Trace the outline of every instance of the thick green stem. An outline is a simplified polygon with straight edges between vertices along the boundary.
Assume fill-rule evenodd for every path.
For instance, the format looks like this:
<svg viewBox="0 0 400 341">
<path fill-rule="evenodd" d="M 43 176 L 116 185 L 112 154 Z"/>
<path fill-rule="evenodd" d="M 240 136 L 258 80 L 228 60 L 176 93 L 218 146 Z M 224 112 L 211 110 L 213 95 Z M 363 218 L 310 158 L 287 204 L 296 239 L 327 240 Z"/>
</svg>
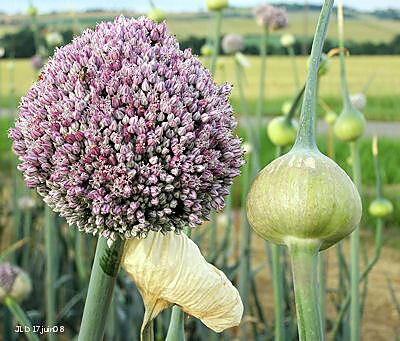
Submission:
<svg viewBox="0 0 400 341">
<path fill-rule="evenodd" d="M 172 309 L 172 313 L 171 315 L 169 327 L 168 329 L 166 341 L 185 341 L 184 322 L 185 314 L 178 306 L 174 305 Z M 188 228 L 185 228 L 185 233 L 189 238 L 191 235 L 191 230 L 188 226 Z"/>
<path fill-rule="evenodd" d="M 292 65 L 293 72 L 294 82 L 296 89 L 296 90 L 299 89 L 300 85 L 300 82 L 298 70 L 296 60 L 296 58 L 293 47 L 291 46 L 290 45 L 287 49 L 290 56 L 291 61 Z"/>
<path fill-rule="evenodd" d="M 124 240 L 117 238 L 109 248 L 107 241 L 104 237 L 99 237 L 97 244 L 96 251 L 89 284 L 81 326 L 78 339 L 79 341 L 96 340 L 100 341 L 103 339 L 105 324 L 109 307 L 112 299 L 114 286 L 119 269 L 123 252 Z"/>
<path fill-rule="evenodd" d="M 172 309 L 171 320 L 167 334 L 166 341 L 185 341 L 184 322 L 185 315 L 183 311 L 177 306 L 174 306 Z"/>
<path fill-rule="evenodd" d="M 359 287 L 360 265 L 360 261 L 359 257 L 360 251 L 360 229 L 358 225 L 357 228 L 352 232 L 350 240 L 351 246 L 351 261 L 350 280 L 351 278 L 350 287 L 351 296 L 350 313 L 350 337 L 351 341 L 356 341 L 360 340 L 360 291 Z M 361 197 L 362 191 L 361 166 L 358 141 L 350 143 L 351 155 L 353 171 L 353 180 Z"/>
<path fill-rule="evenodd" d="M 324 257 L 324 253 L 321 251 L 318 255 L 318 280 L 319 296 L 319 300 L 321 315 L 322 327 L 324 335 L 325 334 L 326 326 L 326 311 L 325 313 L 326 307 L 326 270 Z"/>
<path fill-rule="evenodd" d="M 259 128 L 261 125 L 262 116 L 265 103 L 265 89 L 266 67 L 266 60 L 268 40 L 269 32 L 268 28 L 264 28 L 261 36 L 260 53 L 260 71 L 259 88 L 259 92 L 256 113 L 256 127 L 255 125 L 256 131 L 257 141 L 259 144 Z M 259 149 L 259 147 L 257 144 L 256 148 Z"/>
<path fill-rule="evenodd" d="M 308 71 L 306 84 L 300 120 L 300 125 L 295 144 L 292 148 L 301 148 L 316 149 L 314 124 L 315 108 L 315 95 L 318 77 L 318 70 L 323 47 L 329 21 L 330 15 L 334 0 L 325 0 L 321 11 L 315 34 L 310 57 L 310 65 Z"/>
<path fill-rule="evenodd" d="M 343 9 L 343 5 L 342 0 L 338 0 L 337 11 L 338 31 L 339 45 L 340 53 L 339 51 L 340 61 L 340 69 L 341 87 L 343 103 L 344 110 L 350 109 L 352 105 L 351 104 L 346 75 L 345 57 L 344 42 L 344 26 Z"/>
<path fill-rule="evenodd" d="M 7 295 L 4 302 L 7 307 L 12 313 L 17 321 L 22 327 L 25 333 L 28 340 L 31 341 L 39 341 L 39 339 L 37 335 L 33 332 L 33 327 L 30 320 L 29 319 L 23 310 L 19 305 L 12 297 L 8 296 Z"/>
<path fill-rule="evenodd" d="M 211 70 L 211 74 L 215 75 L 217 60 L 219 54 L 220 46 L 221 27 L 222 21 L 222 10 L 220 10 L 215 13 L 215 25 L 214 46 L 210 69 Z"/>
<path fill-rule="evenodd" d="M 289 238 L 286 242 L 289 249 L 292 265 L 295 296 L 299 337 L 299 341 L 324 341 L 324 335 L 321 320 L 320 308 L 318 302 L 318 292 L 317 271 L 318 253 L 321 243 L 317 240 L 305 239 Z"/>
<path fill-rule="evenodd" d="M 46 291 L 45 289 L 46 297 L 46 321 L 47 327 L 51 327 L 55 326 L 56 320 L 56 293 L 55 282 L 57 278 L 57 273 L 58 259 L 56 250 L 57 244 L 55 220 L 55 215 L 49 206 L 45 206 L 45 221 L 44 232 L 46 255 L 46 275 L 45 279 Z M 47 339 L 50 341 L 56 341 L 56 335 L 52 332 L 47 333 Z"/>
</svg>

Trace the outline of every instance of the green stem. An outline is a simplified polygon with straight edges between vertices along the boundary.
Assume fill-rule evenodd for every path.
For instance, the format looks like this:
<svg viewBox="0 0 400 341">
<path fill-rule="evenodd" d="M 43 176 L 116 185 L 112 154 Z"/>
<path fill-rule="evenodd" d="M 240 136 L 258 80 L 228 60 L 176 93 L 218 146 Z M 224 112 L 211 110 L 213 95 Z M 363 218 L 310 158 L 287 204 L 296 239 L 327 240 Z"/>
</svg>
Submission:
<svg viewBox="0 0 400 341">
<path fill-rule="evenodd" d="M 378 198 L 381 198 L 383 194 L 382 191 L 382 187 L 381 174 L 379 162 L 377 147 L 377 145 L 375 146 L 376 150 L 377 151 L 373 151 L 374 169 L 375 170 L 376 192 Z M 376 141 L 375 143 L 377 144 L 378 142 Z"/>
<path fill-rule="evenodd" d="M 97 340 L 101 341 L 103 338 L 107 315 L 113 294 L 116 279 L 121 261 L 123 251 L 124 241 L 118 237 L 109 248 L 105 237 L 99 237 L 97 244 L 88 290 L 78 341 Z"/>
<path fill-rule="evenodd" d="M 260 51 L 260 64 L 261 62 L 260 68 L 259 91 L 258 100 L 257 105 L 255 126 L 256 130 L 257 142 L 259 143 L 260 139 L 259 138 L 259 128 L 261 125 L 263 110 L 265 102 L 265 89 L 266 67 L 266 60 L 268 40 L 269 32 L 268 28 L 264 28 L 262 32 L 261 38 Z M 257 144 L 256 148 L 259 149 L 259 147 Z"/>
<path fill-rule="evenodd" d="M 350 265 L 351 266 L 350 275 L 351 282 L 350 283 L 351 300 L 350 309 L 350 341 L 356 341 L 360 340 L 360 288 L 359 290 L 360 262 L 359 256 L 360 252 L 360 228 L 358 225 L 352 233 L 350 238 L 351 248 L 351 252 L 350 256 L 351 260 Z M 353 180 L 359 192 L 360 196 L 362 195 L 361 174 L 361 167 L 358 141 L 350 143 L 353 172 Z"/>
<path fill-rule="evenodd" d="M 338 34 L 339 41 L 339 45 L 340 53 L 339 51 L 340 61 L 340 69 L 341 87 L 343 103 L 344 110 L 348 110 L 352 107 L 349 93 L 346 75 L 345 55 L 344 44 L 344 26 L 343 9 L 343 5 L 342 0 L 338 0 L 337 9 Z"/>
<path fill-rule="evenodd" d="M 321 314 L 321 317 L 323 333 L 325 334 L 326 326 L 326 293 L 326 270 L 324 257 L 324 253 L 321 251 L 318 255 L 318 278 L 319 300 Z"/>
<path fill-rule="evenodd" d="M 46 206 L 45 209 L 45 221 L 44 232 L 46 255 L 46 273 L 45 282 L 46 288 L 45 292 L 46 296 L 46 321 L 47 327 L 51 327 L 55 326 L 56 320 L 56 295 L 55 282 L 57 278 L 57 262 L 58 262 L 56 250 L 57 242 L 55 226 L 55 216 L 50 207 Z M 56 341 L 56 335 L 50 331 L 47 335 L 47 339 L 50 341 Z"/>
<path fill-rule="evenodd" d="M 297 110 L 297 108 L 302 97 L 304 93 L 305 89 L 305 83 L 302 88 L 299 90 L 298 91 L 289 111 L 286 116 L 286 121 L 289 122 L 292 120 Z"/>
<path fill-rule="evenodd" d="M 359 277 L 359 285 L 366 279 L 370 272 L 378 261 L 380 257 L 382 248 L 383 240 L 383 219 L 377 219 L 376 225 L 375 240 L 374 255 L 373 257 Z M 351 292 L 347 294 L 347 295 L 343 303 L 337 319 L 334 325 L 332 335 L 332 341 L 336 339 L 340 326 L 349 306 L 351 302 Z"/>
<path fill-rule="evenodd" d="M 251 232 L 249 224 L 247 220 L 245 210 L 242 210 L 241 215 L 241 220 L 240 231 L 241 235 L 239 247 L 240 251 L 239 273 L 238 277 L 239 277 L 238 289 L 243 302 L 244 308 L 246 313 L 248 313 L 249 305 L 248 303 L 249 299 L 249 287 L 251 276 L 250 251 L 251 247 Z M 241 207 L 244 207 L 246 198 L 246 193 L 248 192 L 250 181 L 250 168 L 247 163 L 243 171 Z M 244 323 L 240 331 L 241 336 L 239 340 L 246 340 L 246 326 Z"/>
<path fill-rule="evenodd" d="M 215 25 L 214 46 L 210 69 L 211 70 L 211 74 L 215 75 L 217 59 L 219 54 L 220 46 L 221 27 L 222 21 L 222 10 L 215 12 Z"/>
<path fill-rule="evenodd" d="M 318 22 L 310 56 L 310 65 L 308 71 L 306 84 L 300 120 L 300 125 L 295 144 L 292 148 L 303 148 L 316 149 L 314 125 L 315 107 L 315 94 L 318 77 L 318 70 L 323 47 L 329 21 L 330 15 L 334 0 L 324 0 L 324 2 Z"/>
<path fill-rule="evenodd" d="M 79 278 L 81 285 L 82 285 L 86 282 L 88 273 L 87 268 L 86 258 L 85 251 L 85 234 L 81 233 L 76 229 L 74 232 L 75 234 L 75 261 Z"/>
<path fill-rule="evenodd" d="M 244 92 L 242 78 L 242 67 L 237 60 L 236 62 L 235 60 L 235 70 L 237 83 L 239 95 L 240 103 L 241 115 L 245 115 L 246 119 L 248 119 L 249 113 L 248 106 Z"/>
<path fill-rule="evenodd" d="M 318 252 L 321 244 L 318 240 L 304 239 L 299 239 L 291 237 L 286 243 L 289 249 L 291 259 L 294 285 L 299 336 L 299 341 L 324 341 L 324 335 L 321 320 L 320 308 L 318 302 L 317 264 L 318 260 Z"/>
<path fill-rule="evenodd" d="M 330 123 L 328 126 L 327 135 L 327 151 L 328 157 L 329 157 L 333 160 L 335 159 L 335 155 L 334 140 L 334 134 L 333 127 Z"/>
<path fill-rule="evenodd" d="M 292 65 L 294 81 L 296 89 L 299 89 L 300 85 L 300 82 L 298 70 L 296 60 L 296 58 L 293 47 L 291 46 L 290 45 L 287 49 L 290 56 L 291 61 Z"/>
<path fill-rule="evenodd" d="M 184 322 L 185 315 L 183 311 L 177 306 L 175 305 L 172 309 L 171 320 L 167 334 L 166 341 L 185 341 Z"/>
<path fill-rule="evenodd" d="M 24 329 L 26 336 L 29 341 L 39 341 L 39 339 L 37 335 L 33 332 L 33 327 L 30 320 L 29 319 L 23 310 L 17 302 L 16 300 L 9 296 L 8 295 L 5 299 L 5 304 L 7 307 L 12 313 L 17 321 Z M 23 327 L 27 327 L 26 329 Z"/>
</svg>

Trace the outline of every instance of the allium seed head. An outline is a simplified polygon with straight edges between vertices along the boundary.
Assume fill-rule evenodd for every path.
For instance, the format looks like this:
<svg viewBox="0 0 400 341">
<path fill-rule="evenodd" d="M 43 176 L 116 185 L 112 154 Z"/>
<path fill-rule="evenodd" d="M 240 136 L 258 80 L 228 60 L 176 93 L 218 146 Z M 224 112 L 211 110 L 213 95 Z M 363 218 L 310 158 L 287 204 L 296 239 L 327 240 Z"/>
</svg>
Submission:
<svg viewBox="0 0 400 341">
<path fill-rule="evenodd" d="M 21 301 L 27 297 L 30 293 L 32 288 L 31 286 L 31 282 L 27 274 L 21 269 L 8 263 L 0 263 L 0 302 L 2 302 L 6 296 L 10 296 L 18 301 Z"/>
<path fill-rule="evenodd" d="M 223 51 L 227 54 L 233 54 L 242 51 L 244 47 L 244 41 L 242 36 L 235 34 L 228 34 L 223 38 L 222 43 L 222 47 Z"/>
<path fill-rule="evenodd" d="M 267 4 L 263 4 L 255 8 L 254 13 L 257 23 L 261 26 L 269 29 L 270 30 L 276 30 L 284 28 L 288 25 L 288 18 L 286 10 L 282 8 L 272 6 Z"/>
<path fill-rule="evenodd" d="M 113 22 L 100 23 L 94 30 L 87 30 L 70 44 L 57 50 L 44 68 L 38 80 L 22 99 L 16 124 L 9 134 L 13 142 L 13 147 L 21 162 L 19 166 L 29 187 L 35 188 L 48 204 L 71 224 L 76 224 L 78 228 L 94 235 L 100 234 L 111 239 L 118 235 L 124 238 L 145 237 L 149 230 L 159 231 L 180 230 L 186 226 L 194 227 L 209 218 L 211 210 L 221 210 L 234 177 L 238 175 L 243 161 L 239 138 L 233 134 L 236 124 L 228 99 L 231 89 L 229 85 L 216 86 L 210 74 L 192 54 L 190 50 L 181 51 L 176 39 L 168 33 L 165 23 L 158 24 L 147 18 L 127 19 L 121 16 Z"/>
</svg>

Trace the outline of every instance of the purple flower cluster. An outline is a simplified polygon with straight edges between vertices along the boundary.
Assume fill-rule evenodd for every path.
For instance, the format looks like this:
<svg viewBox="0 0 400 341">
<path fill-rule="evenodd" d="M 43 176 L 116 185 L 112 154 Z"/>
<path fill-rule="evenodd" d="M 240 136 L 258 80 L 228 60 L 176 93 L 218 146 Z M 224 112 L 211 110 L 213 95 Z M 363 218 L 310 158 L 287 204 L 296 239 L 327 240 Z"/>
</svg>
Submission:
<svg viewBox="0 0 400 341">
<path fill-rule="evenodd" d="M 157 24 L 147 18 L 131 19 L 119 17 L 113 22 L 100 23 L 95 30 L 87 30 L 70 44 L 58 50 L 45 66 L 37 81 L 23 98 L 15 127 L 8 133 L 13 142 L 13 147 L 21 162 L 19 166 L 29 187 L 35 188 L 48 204 L 71 224 L 88 233 L 101 234 L 111 239 L 118 235 L 124 238 L 145 237 L 149 230 L 159 231 L 180 230 L 186 226 L 194 227 L 209 218 L 211 209 L 220 210 L 234 177 L 238 175 L 243 161 L 240 140 L 233 134 L 236 124 L 229 101 L 230 85 L 216 86 L 210 74 L 192 54 L 190 50 L 181 51 L 175 38 L 168 33 L 165 23 Z"/>
<path fill-rule="evenodd" d="M 287 13 L 285 9 L 273 6 L 267 4 L 263 4 L 255 8 L 254 12 L 257 22 L 260 26 L 265 27 L 271 30 L 276 30 L 284 28 L 288 25 L 288 17 Z"/>
</svg>

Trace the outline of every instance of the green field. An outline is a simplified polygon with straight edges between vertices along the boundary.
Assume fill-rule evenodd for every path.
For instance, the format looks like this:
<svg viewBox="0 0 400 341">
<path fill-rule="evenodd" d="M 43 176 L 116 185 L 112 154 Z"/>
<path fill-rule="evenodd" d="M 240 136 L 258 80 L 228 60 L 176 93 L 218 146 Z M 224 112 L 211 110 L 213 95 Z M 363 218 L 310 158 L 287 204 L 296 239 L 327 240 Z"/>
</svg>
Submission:
<svg viewBox="0 0 400 341">
<path fill-rule="evenodd" d="M 388 42 L 400 33 L 400 26 L 398 21 L 385 19 L 384 20 L 368 14 L 356 14 L 352 17 L 347 19 L 346 24 L 346 36 L 350 39 L 359 42 L 365 41 L 378 42 Z M 73 15 L 69 13 L 63 13 L 47 15 L 42 15 L 38 17 L 38 22 L 51 28 L 65 28 L 73 25 L 92 26 L 101 21 L 110 20 L 117 15 L 122 14 L 129 16 L 138 16 L 137 13 L 122 10 L 117 12 L 107 12 L 77 13 Z M 180 14 L 170 14 L 167 18 L 169 30 L 180 38 L 191 36 L 197 36 L 204 37 L 209 36 L 213 27 L 209 13 L 182 13 Z M 223 21 L 222 30 L 223 33 L 238 33 L 246 35 L 260 34 L 260 28 L 256 23 L 250 10 L 242 9 L 244 10 L 233 10 L 227 11 Z M 314 29 L 318 13 L 314 11 L 310 11 L 308 17 L 308 24 L 305 25 L 305 11 L 297 11 L 295 12 L 289 12 L 289 27 L 273 35 L 278 35 L 288 32 L 296 34 L 298 36 L 306 36 L 310 37 Z M 0 33 L 10 32 L 27 23 L 26 16 L 13 16 L 12 24 L 2 25 L 0 28 Z M 337 38 L 336 25 L 332 24 L 329 29 L 328 38 Z M 10 18 L 0 15 L 0 20 L 4 19 L 7 23 Z M 335 19 L 335 15 L 332 15 L 332 23 Z"/>
<path fill-rule="evenodd" d="M 379 120 L 400 120 L 400 58 L 391 56 L 353 56 L 348 58 L 348 71 L 349 85 L 351 92 L 359 92 L 372 75 L 376 74 L 368 92 L 368 105 L 364 113 L 368 119 Z M 292 65 L 289 57 L 279 56 L 268 57 L 267 66 L 267 76 L 265 114 L 274 115 L 279 113 L 281 105 L 284 101 L 289 99 L 294 95 L 295 89 L 292 73 Z M 6 60 L 0 61 L 0 88 L 2 97 L 1 106 L 6 107 L 10 105 L 14 105 L 18 98 L 26 92 L 35 76 L 29 60 L 20 60 L 13 62 Z M 320 80 L 320 94 L 336 111 L 340 110 L 340 85 L 338 63 L 338 59 L 333 59 L 329 73 Z M 250 107 L 254 108 L 258 94 L 259 58 L 255 57 L 249 57 L 250 67 L 246 69 L 245 84 L 245 91 Z M 218 82 L 227 81 L 235 85 L 236 83 L 233 59 L 228 57 L 221 57 L 223 67 L 219 68 L 216 78 Z M 302 80 L 304 79 L 306 70 L 306 57 L 296 57 L 296 63 Z M 237 87 L 234 86 L 232 98 L 234 106 L 238 110 L 238 102 Z M 10 99 L 9 95 L 14 83 L 16 96 Z"/>
</svg>

